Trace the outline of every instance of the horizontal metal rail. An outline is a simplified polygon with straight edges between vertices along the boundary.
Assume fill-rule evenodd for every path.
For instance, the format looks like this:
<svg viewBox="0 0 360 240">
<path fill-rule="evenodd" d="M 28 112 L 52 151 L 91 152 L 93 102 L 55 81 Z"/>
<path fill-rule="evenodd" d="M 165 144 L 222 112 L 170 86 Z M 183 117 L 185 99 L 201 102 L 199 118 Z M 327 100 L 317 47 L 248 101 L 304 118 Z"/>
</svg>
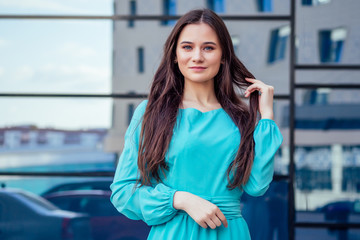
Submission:
<svg viewBox="0 0 360 240">
<path fill-rule="evenodd" d="M 316 222 L 295 222 L 295 227 L 298 228 L 319 228 L 338 229 L 345 229 L 356 228 L 360 228 L 360 223 L 350 223 L 346 222 L 342 223 L 338 223 Z"/>
<path fill-rule="evenodd" d="M 350 89 L 348 90 L 355 89 L 360 89 L 360 84 L 344 84 L 332 83 L 316 84 L 306 83 L 302 84 L 299 83 L 295 84 L 295 88 L 301 89 L 300 88 L 304 89 L 308 89 L 325 88 L 343 89 Z"/>
<path fill-rule="evenodd" d="M 11 176 L 36 177 L 109 177 L 107 176 L 112 177 L 114 176 L 114 171 L 98 171 L 94 172 L 0 172 L 0 176 Z"/>
<path fill-rule="evenodd" d="M 295 67 L 296 70 L 360 70 L 360 65 L 358 64 L 296 64 Z"/>
<path fill-rule="evenodd" d="M 147 98 L 149 94 L 74 94 L 54 93 L 0 93 L 0 97 L 40 97 L 53 98 L 53 97 L 57 98 L 57 97 L 61 98 L 65 97 L 78 98 L 127 98 L 136 99 Z M 274 98 L 277 99 L 289 99 L 289 95 L 275 95 Z"/>
<path fill-rule="evenodd" d="M 16 172 L 8 172 L 2 171 L 1 173 L 0 171 L 0 176 L 21 176 L 42 177 L 109 177 L 107 176 L 113 177 L 114 175 L 114 171 L 103 171 L 89 172 L 91 171 L 85 172 L 20 172 L 22 171 Z M 286 180 L 290 177 L 287 175 L 281 175 L 275 174 L 273 178 L 274 180 L 275 181 Z"/>
<path fill-rule="evenodd" d="M 121 20 L 175 20 L 181 17 L 180 15 L 173 16 L 165 15 L 39 15 L 35 14 L 31 15 L 5 14 L 0 15 L 0 19 L 20 19 L 18 20 L 24 19 L 28 20 L 35 19 L 61 20 L 67 19 L 68 20 L 114 20 L 112 21 Z M 226 21 L 229 20 L 233 20 L 240 21 L 238 20 L 253 21 L 290 21 L 290 16 L 286 15 L 220 15 L 221 18 Z"/>
</svg>

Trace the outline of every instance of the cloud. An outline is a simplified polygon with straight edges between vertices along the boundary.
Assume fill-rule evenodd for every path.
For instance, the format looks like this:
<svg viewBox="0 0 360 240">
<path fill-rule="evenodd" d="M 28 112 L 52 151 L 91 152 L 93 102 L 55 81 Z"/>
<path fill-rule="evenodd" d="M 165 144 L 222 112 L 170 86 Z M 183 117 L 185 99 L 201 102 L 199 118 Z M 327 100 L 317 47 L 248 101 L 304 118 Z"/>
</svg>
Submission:
<svg viewBox="0 0 360 240">
<path fill-rule="evenodd" d="M 77 8 L 71 7 L 59 2 L 50 1 L 46 0 L 12 0 L 4 1 L 4 0 L 0 2 L 0 6 L 5 7 L 9 7 L 18 9 L 35 10 L 55 11 L 57 12 L 78 13 L 84 13 L 88 12 L 80 8 Z"/>
<path fill-rule="evenodd" d="M 79 76 L 83 76 L 88 77 L 88 80 L 93 81 L 98 79 L 102 81 L 102 79 L 111 77 L 110 76 L 110 71 L 111 70 L 106 67 L 96 67 L 88 65 L 85 65 L 81 64 L 76 66 L 70 65 L 58 65 L 52 64 L 51 63 L 45 65 L 39 69 L 39 71 L 46 74 L 50 73 L 58 75 L 72 76 L 76 77 Z"/>
<path fill-rule="evenodd" d="M 18 67 L 18 68 L 14 73 L 13 77 L 11 78 L 15 81 L 22 81 L 31 79 L 34 75 L 35 73 L 35 69 L 33 67 L 26 65 Z"/>
<path fill-rule="evenodd" d="M 78 57 L 80 58 L 85 57 L 91 57 L 96 56 L 96 51 L 92 48 L 84 46 L 78 43 L 72 42 L 68 42 L 70 43 L 66 43 L 57 50 L 58 54 L 69 56 Z"/>
<path fill-rule="evenodd" d="M 9 45 L 9 42 L 6 40 L 2 38 L 0 38 L 0 47 L 4 47 Z"/>
</svg>

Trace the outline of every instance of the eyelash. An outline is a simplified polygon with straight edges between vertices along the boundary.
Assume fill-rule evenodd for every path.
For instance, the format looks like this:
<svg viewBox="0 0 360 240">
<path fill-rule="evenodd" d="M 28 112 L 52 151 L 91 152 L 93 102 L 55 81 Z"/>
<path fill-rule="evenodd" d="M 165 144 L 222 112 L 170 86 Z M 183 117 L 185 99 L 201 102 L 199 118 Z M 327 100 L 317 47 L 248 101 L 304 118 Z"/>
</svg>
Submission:
<svg viewBox="0 0 360 240">
<path fill-rule="evenodd" d="M 186 50 L 190 50 L 193 48 L 191 46 L 187 45 L 186 45 L 182 47 L 182 48 Z M 203 48 L 207 51 L 210 50 L 214 50 L 214 48 L 210 46 L 207 46 Z"/>
</svg>

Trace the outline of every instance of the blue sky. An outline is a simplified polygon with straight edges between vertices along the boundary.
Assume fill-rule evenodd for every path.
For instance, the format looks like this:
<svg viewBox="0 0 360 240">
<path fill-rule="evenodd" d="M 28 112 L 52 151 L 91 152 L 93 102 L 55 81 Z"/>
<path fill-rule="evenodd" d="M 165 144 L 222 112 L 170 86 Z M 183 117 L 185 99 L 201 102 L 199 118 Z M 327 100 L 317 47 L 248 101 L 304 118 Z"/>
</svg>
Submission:
<svg viewBox="0 0 360 240">
<path fill-rule="evenodd" d="M 20 20 L 0 19 L 0 92 L 11 93 L 15 92 L 28 93 L 32 92 L 39 93 L 111 93 L 112 24 L 111 20 Z M 101 127 L 111 127 L 111 99 L 83 99 L 75 98 L 71 99 L 57 98 L 0 98 L 0 127 L 24 124 L 35 124 L 41 127 L 51 127 L 71 129 Z M 112 15 L 112 0 L 105 0 L 0 0 L 0 14 L 89 15 Z"/>
</svg>

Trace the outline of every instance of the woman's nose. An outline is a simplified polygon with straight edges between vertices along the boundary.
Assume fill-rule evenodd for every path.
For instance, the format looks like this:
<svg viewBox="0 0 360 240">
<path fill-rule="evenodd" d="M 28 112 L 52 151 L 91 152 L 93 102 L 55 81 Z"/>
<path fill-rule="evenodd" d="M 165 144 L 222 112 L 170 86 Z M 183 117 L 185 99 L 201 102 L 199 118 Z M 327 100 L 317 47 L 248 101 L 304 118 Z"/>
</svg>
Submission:
<svg viewBox="0 0 360 240">
<path fill-rule="evenodd" d="M 200 49 L 195 49 L 194 51 L 193 58 L 193 62 L 200 62 L 204 60 L 203 54 L 202 53 Z"/>
</svg>

